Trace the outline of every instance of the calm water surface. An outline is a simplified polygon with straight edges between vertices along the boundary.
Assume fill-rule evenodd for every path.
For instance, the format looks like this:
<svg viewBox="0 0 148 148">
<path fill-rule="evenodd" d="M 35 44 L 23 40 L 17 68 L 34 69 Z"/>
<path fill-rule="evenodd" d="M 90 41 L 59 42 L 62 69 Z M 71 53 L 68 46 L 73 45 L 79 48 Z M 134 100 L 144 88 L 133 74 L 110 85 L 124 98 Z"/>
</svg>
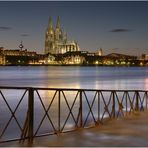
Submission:
<svg viewBox="0 0 148 148">
<path fill-rule="evenodd" d="M 65 88 L 81 88 L 102 89 L 144 89 L 144 90 L 148 89 L 148 67 L 84 67 L 62 66 L 48 66 L 50 67 L 44 66 L 40 67 L 32 66 L 21 67 L 21 66 L 14 66 L 9 67 L 0 67 L 0 85 L 3 86 L 30 86 L 34 87 Z"/>
</svg>

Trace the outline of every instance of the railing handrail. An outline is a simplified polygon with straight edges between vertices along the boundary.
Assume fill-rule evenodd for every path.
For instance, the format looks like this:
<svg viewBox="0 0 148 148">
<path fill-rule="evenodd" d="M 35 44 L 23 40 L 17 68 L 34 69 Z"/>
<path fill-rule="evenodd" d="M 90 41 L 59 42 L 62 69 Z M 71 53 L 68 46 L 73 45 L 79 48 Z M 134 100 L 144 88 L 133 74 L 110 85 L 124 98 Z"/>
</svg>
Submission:
<svg viewBox="0 0 148 148">
<path fill-rule="evenodd" d="M 137 92 L 135 91 L 142 92 L 148 92 L 148 90 L 136 89 L 131 90 L 133 89 L 89 89 L 85 88 L 87 89 L 83 88 L 55 88 L 51 87 L 53 88 L 47 87 L 27 87 L 13 86 L 0 86 L 0 89 L 27 89 L 42 90 L 56 90 L 63 91 L 61 90 L 65 91 L 63 90 L 70 91 L 99 91 L 114 92 L 112 91 L 121 92 Z"/>
</svg>

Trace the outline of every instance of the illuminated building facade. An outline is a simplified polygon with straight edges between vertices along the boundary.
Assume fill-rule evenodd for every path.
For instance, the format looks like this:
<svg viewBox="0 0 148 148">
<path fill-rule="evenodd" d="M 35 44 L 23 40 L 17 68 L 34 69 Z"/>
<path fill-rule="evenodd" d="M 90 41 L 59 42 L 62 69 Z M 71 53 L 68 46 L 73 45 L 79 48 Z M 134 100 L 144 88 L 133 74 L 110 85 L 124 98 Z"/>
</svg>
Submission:
<svg viewBox="0 0 148 148">
<path fill-rule="evenodd" d="M 27 49 L 23 50 L 20 46 L 20 49 L 5 49 L 4 47 L 0 47 L 0 65 L 19 65 L 34 64 L 44 64 L 48 55 L 38 54 L 36 52 L 32 51 L 27 51 Z"/>
<path fill-rule="evenodd" d="M 45 40 L 45 54 L 49 54 L 47 53 L 54 54 L 62 54 L 68 52 L 78 51 L 80 50 L 78 44 L 74 41 L 68 41 L 67 36 L 67 34 L 66 33 L 62 31 L 60 22 L 60 18 L 58 17 L 55 29 L 54 28 L 53 26 L 51 17 L 50 16 L 48 26 L 46 31 Z"/>
<path fill-rule="evenodd" d="M 141 59 L 144 60 L 148 60 L 148 54 L 142 54 Z"/>
<path fill-rule="evenodd" d="M 101 47 L 96 53 L 96 55 L 103 56 L 103 49 Z"/>
</svg>

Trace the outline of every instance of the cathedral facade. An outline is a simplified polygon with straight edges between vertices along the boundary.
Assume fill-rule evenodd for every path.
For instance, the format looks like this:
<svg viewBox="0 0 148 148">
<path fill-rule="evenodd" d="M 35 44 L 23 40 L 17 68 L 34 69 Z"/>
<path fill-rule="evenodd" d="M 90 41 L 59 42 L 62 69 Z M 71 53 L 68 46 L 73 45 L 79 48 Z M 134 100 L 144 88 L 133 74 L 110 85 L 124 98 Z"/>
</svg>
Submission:
<svg viewBox="0 0 148 148">
<path fill-rule="evenodd" d="M 48 26 L 46 30 L 45 41 L 45 54 L 49 54 L 47 53 L 54 54 L 62 54 L 68 52 L 78 51 L 80 50 L 78 44 L 74 41 L 68 41 L 67 36 L 67 35 L 61 28 L 60 19 L 58 16 L 57 21 L 55 29 L 53 26 L 51 16 L 49 19 Z"/>
</svg>

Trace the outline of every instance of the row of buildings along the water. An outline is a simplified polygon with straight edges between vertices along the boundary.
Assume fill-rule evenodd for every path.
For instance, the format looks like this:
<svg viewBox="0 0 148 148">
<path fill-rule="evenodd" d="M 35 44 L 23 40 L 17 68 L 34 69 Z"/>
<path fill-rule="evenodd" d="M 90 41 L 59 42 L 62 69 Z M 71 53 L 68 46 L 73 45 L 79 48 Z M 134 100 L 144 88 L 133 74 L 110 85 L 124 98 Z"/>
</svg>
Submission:
<svg viewBox="0 0 148 148">
<path fill-rule="evenodd" d="M 82 51 L 76 41 L 70 41 L 68 38 L 67 33 L 62 30 L 60 20 L 59 16 L 57 19 L 56 25 L 54 28 L 53 23 L 51 18 L 50 16 L 47 28 L 45 34 L 45 43 L 44 54 L 39 54 L 34 51 L 28 51 L 26 48 L 25 50 L 22 41 L 18 49 L 5 49 L 4 47 L 0 47 L 0 65 L 40 65 L 44 64 L 48 65 L 52 64 L 53 65 L 69 65 L 73 64 L 80 65 L 105 65 L 112 66 L 117 65 L 134 66 L 139 65 L 141 66 L 148 65 L 148 55 L 144 54 L 142 55 L 140 59 L 139 59 L 135 56 L 124 55 L 124 54 L 113 53 L 106 55 L 103 54 L 103 49 L 101 48 L 95 52 L 94 53 L 87 51 Z"/>
<path fill-rule="evenodd" d="M 37 64 L 44 64 L 46 59 L 47 59 L 47 55 L 45 54 L 39 54 L 34 51 L 28 51 L 27 49 L 23 49 L 23 45 L 22 43 L 20 44 L 18 49 L 5 49 L 4 47 L 0 47 L 0 65 L 22 65 Z"/>
<path fill-rule="evenodd" d="M 88 52 L 90 51 L 84 51 L 80 50 L 80 48 L 77 42 L 75 41 L 69 41 L 68 38 L 67 33 L 63 31 L 61 27 L 60 19 L 58 16 L 57 20 L 56 25 L 54 28 L 53 23 L 51 17 L 49 19 L 48 26 L 46 30 L 45 41 L 45 54 L 49 54 L 48 57 L 48 59 L 46 59 L 46 63 L 49 64 L 65 64 L 63 65 L 75 64 L 80 65 L 78 64 L 85 65 L 89 64 L 102 65 L 136 65 L 140 64 L 144 66 L 145 62 L 139 63 L 139 59 L 137 62 L 137 58 L 136 56 L 132 56 L 115 53 L 112 53 L 108 55 L 103 55 L 103 49 L 101 48 L 95 52 L 93 53 Z M 144 60 L 144 55 L 143 58 Z"/>
</svg>

